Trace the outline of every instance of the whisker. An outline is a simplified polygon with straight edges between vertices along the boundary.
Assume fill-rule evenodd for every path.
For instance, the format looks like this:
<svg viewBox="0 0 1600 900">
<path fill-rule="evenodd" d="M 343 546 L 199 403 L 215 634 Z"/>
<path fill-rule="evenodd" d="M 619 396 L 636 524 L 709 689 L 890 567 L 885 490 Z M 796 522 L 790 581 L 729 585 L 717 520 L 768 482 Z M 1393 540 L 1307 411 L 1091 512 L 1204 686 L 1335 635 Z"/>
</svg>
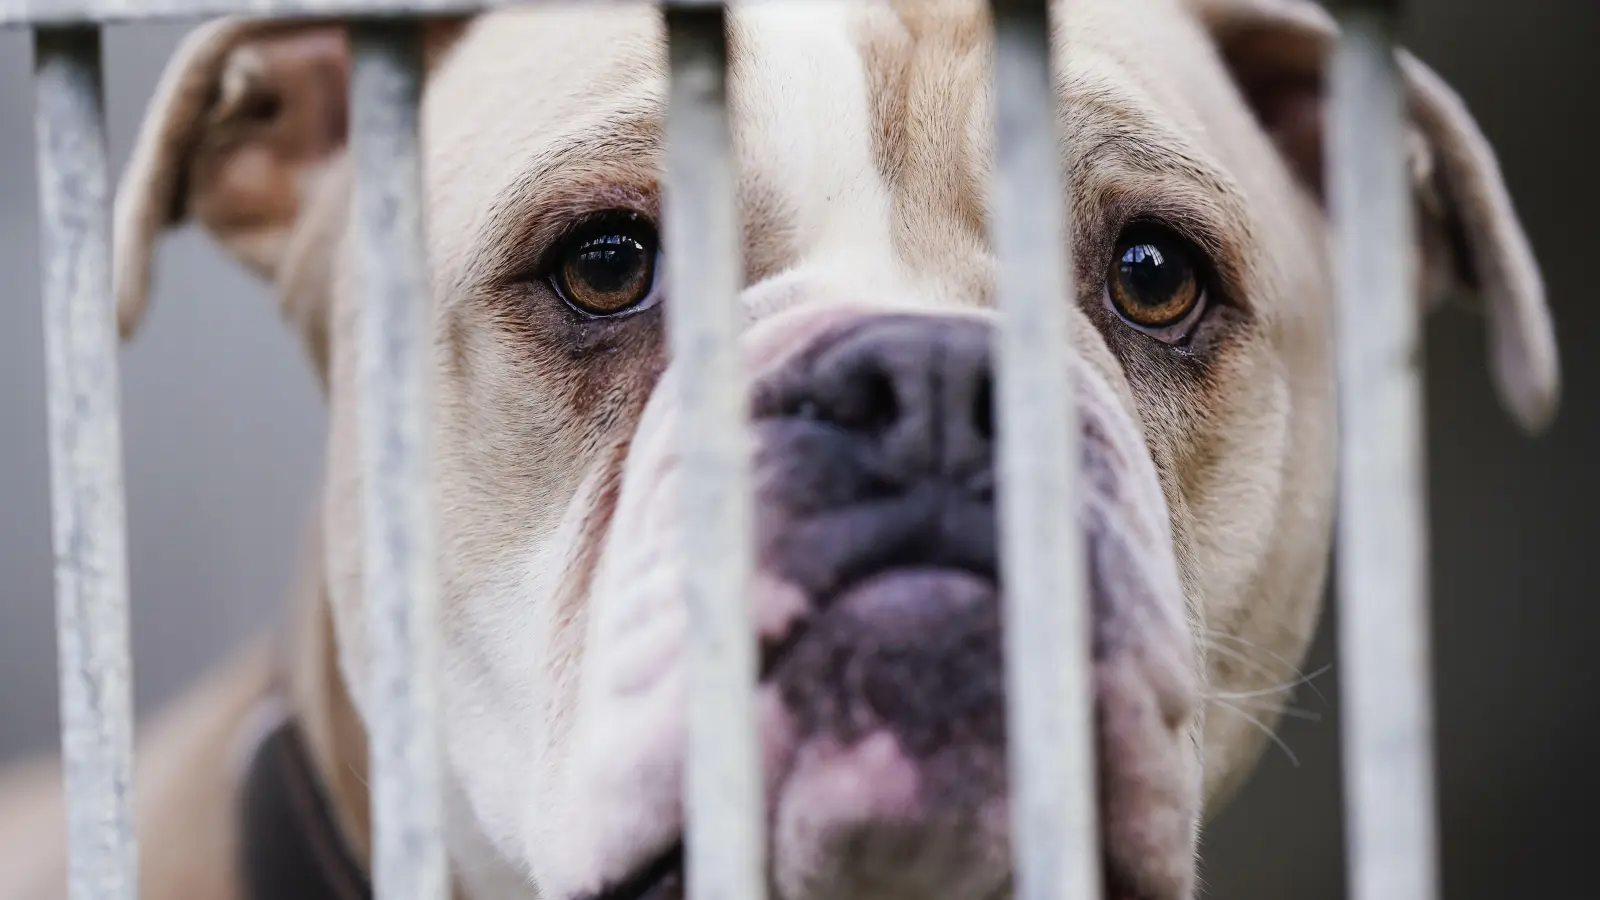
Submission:
<svg viewBox="0 0 1600 900">
<path fill-rule="evenodd" d="M 1213 694 L 1214 698 L 1233 700 L 1255 698 L 1290 691 L 1298 687 L 1310 685 L 1312 680 L 1325 674 L 1333 668 L 1330 663 L 1308 674 L 1302 675 L 1294 680 L 1272 687 L 1249 691 L 1237 692 L 1225 692 Z"/>
<path fill-rule="evenodd" d="M 1313 722 L 1321 722 L 1324 714 L 1312 710 L 1308 710 L 1290 706 L 1267 703 L 1253 703 L 1237 704 L 1220 697 L 1207 697 L 1205 701 L 1219 705 L 1231 705 L 1241 709 L 1248 709 L 1263 713 L 1268 713 L 1284 717 Z"/>
<path fill-rule="evenodd" d="M 1209 648 L 1220 650 L 1225 650 L 1211 642 L 1217 640 L 1227 640 L 1253 651 L 1269 657 L 1283 666 L 1290 672 L 1296 675 L 1302 674 L 1298 666 L 1279 654 L 1244 638 L 1205 627 L 1202 635 L 1207 639 Z M 1306 682 L 1322 703 L 1329 704 L 1328 700 L 1314 684 L 1310 684 L 1310 678 L 1315 675 L 1306 677 Z M 1331 669 L 1332 663 L 1322 669 L 1319 673 Z"/>
<path fill-rule="evenodd" d="M 1219 707 L 1233 712 L 1243 718 L 1259 730 L 1283 751 L 1294 767 L 1298 768 L 1300 764 L 1297 756 L 1289 747 L 1275 732 L 1246 710 L 1232 705 L 1224 701 L 1216 701 Z"/>
<path fill-rule="evenodd" d="M 1281 707 L 1275 711 L 1278 716 L 1311 722 L 1321 722 L 1323 718 L 1322 714 L 1314 711 L 1301 709 L 1292 707 Z"/>
</svg>

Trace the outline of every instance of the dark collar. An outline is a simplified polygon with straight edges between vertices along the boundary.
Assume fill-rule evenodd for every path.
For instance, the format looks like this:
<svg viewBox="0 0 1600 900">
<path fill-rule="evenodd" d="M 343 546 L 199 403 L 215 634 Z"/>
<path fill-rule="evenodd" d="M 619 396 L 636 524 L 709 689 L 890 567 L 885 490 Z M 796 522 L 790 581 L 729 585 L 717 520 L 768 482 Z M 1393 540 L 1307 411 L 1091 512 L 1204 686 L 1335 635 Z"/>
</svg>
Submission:
<svg viewBox="0 0 1600 900">
<path fill-rule="evenodd" d="M 240 806 L 240 871 L 243 900 L 371 900 L 373 894 L 364 869 L 349 851 L 334 820 L 331 807 L 316 776 L 304 738 L 292 717 L 273 729 L 256 749 L 243 785 Z"/>
</svg>

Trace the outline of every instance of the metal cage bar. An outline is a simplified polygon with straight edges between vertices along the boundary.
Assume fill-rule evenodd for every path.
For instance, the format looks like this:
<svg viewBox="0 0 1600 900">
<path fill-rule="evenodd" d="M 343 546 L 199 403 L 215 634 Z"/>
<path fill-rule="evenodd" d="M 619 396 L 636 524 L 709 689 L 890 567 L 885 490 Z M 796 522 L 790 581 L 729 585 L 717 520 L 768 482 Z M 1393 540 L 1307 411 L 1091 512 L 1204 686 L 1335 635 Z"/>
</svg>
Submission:
<svg viewBox="0 0 1600 900">
<path fill-rule="evenodd" d="M 69 840 L 69 896 L 76 900 L 132 900 L 137 894 L 137 854 L 131 815 L 132 728 L 125 503 L 121 454 L 117 337 L 111 287 L 110 196 L 98 27 L 36 30 L 36 125 L 48 395 L 49 437 L 63 763 Z"/>
<path fill-rule="evenodd" d="M 420 30 L 415 22 L 361 22 L 351 26 L 351 152 L 356 176 L 353 199 L 357 270 L 361 293 L 359 370 L 364 536 L 364 596 L 371 640 L 369 694 L 374 887 L 381 900 L 443 900 L 447 895 L 447 870 L 441 836 L 441 768 L 438 723 L 438 630 L 433 488 L 431 479 L 432 407 L 429 282 L 422 219 L 422 172 L 418 126 L 422 60 Z"/>
<path fill-rule="evenodd" d="M 748 592 L 753 554 L 748 404 L 736 345 L 741 248 L 725 91 L 727 56 L 725 11 L 720 3 L 669 3 L 667 11 L 671 81 L 666 122 L 666 184 L 664 194 L 664 233 L 670 294 L 669 339 L 681 403 L 679 430 L 681 465 L 682 553 L 701 564 L 684 566 L 688 616 L 688 754 L 685 764 L 685 854 L 688 896 L 694 900 L 758 900 L 765 894 L 765 816 L 755 699 L 758 658 Z"/>
<path fill-rule="evenodd" d="M 1340 389 L 1341 475 L 1338 539 L 1339 643 L 1348 867 L 1354 900 L 1429 900 L 1438 894 L 1432 740 L 1420 317 L 1415 291 L 1413 198 L 1404 146 L 1406 110 L 1392 39 L 1393 11 L 1364 6 L 1343 12 L 1344 34 L 1332 63 L 1330 202 L 1336 230 L 1337 329 Z"/>
<path fill-rule="evenodd" d="M 997 351 L 999 503 L 1003 575 L 1003 609 L 1016 896 L 1020 900 L 1093 900 L 1101 895 L 1093 734 L 1093 696 L 1084 546 L 1074 474 L 1081 459 L 1068 360 L 1067 298 L 1072 297 L 1069 245 L 1064 226 L 1064 198 L 1048 0 L 995 0 L 996 156 L 992 229 L 1000 319 Z"/>
<path fill-rule="evenodd" d="M 234 15 L 249 16 L 319 17 L 384 16 L 389 17 L 434 15 L 466 12 L 513 5 L 526 0 L 0 0 L 0 26 L 98 24 L 141 22 Z"/>
</svg>

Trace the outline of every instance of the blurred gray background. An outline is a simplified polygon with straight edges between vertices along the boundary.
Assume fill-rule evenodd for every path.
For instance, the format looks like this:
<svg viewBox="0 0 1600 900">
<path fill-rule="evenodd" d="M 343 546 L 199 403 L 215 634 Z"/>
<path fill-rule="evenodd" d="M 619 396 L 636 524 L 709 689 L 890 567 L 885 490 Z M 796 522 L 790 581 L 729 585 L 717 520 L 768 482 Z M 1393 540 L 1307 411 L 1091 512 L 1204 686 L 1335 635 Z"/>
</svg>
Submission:
<svg viewBox="0 0 1600 900">
<path fill-rule="evenodd" d="M 1446 894 L 1452 898 L 1595 898 L 1591 820 L 1600 797 L 1600 663 L 1600 599 L 1593 595 L 1600 423 L 1593 413 L 1600 372 L 1584 341 L 1600 318 L 1593 296 L 1599 202 L 1591 129 L 1600 112 L 1600 6 L 1588 0 L 1427 0 L 1410 4 L 1409 44 L 1461 90 L 1496 147 L 1546 273 L 1565 353 L 1566 403 L 1554 432 L 1534 443 L 1518 436 L 1497 409 L 1486 373 L 1481 322 L 1453 312 L 1431 322 L 1428 365 L 1440 793 Z M 200 237 L 183 233 L 164 246 L 154 312 L 140 338 L 124 351 L 123 381 L 137 704 L 145 714 L 281 609 L 317 476 L 323 428 L 317 388 L 266 295 Z M 0 759 L 54 748 L 56 721 L 42 360 L 28 39 L 22 33 L 0 32 L 0 541 Z M 1335 674 L 1329 673 L 1293 701 L 1311 717 L 1286 720 L 1283 750 L 1270 749 L 1252 782 L 1208 832 L 1204 871 L 1208 897 L 1339 899 L 1343 890 Z M 105 43 L 112 150 L 120 166 L 155 78 L 184 26 L 112 28 Z M 1332 661 L 1327 622 L 1308 672 Z"/>
</svg>

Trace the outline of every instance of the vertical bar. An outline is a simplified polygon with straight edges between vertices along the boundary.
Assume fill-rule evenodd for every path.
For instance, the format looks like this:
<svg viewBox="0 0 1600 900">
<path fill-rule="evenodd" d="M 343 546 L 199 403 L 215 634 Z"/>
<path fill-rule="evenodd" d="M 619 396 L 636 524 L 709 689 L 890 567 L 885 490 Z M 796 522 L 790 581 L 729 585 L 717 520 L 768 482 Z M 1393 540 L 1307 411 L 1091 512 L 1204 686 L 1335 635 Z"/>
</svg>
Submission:
<svg viewBox="0 0 1600 900">
<path fill-rule="evenodd" d="M 682 399 L 680 430 L 684 554 L 702 563 L 685 567 L 690 627 L 685 859 L 688 895 L 693 900 L 759 900 L 764 894 L 765 823 L 755 705 L 758 652 L 747 598 L 753 551 L 745 382 L 736 346 L 740 245 L 725 98 L 726 26 L 722 4 L 677 4 L 667 6 L 671 79 L 666 126 L 665 238 L 671 305 L 669 327 L 673 363 Z"/>
<path fill-rule="evenodd" d="M 432 406 L 429 286 L 421 206 L 422 181 L 418 131 L 421 75 L 420 33 L 414 21 L 380 21 L 352 24 L 351 145 L 356 177 L 354 196 L 356 250 L 361 293 L 359 371 L 363 481 L 365 603 L 372 645 L 369 690 L 374 886 L 379 900 L 444 900 L 447 890 L 446 862 L 441 839 L 441 780 L 438 723 L 438 622 L 433 494 L 431 478 Z"/>
<path fill-rule="evenodd" d="M 98 27 L 73 27 L 35 31 L 37 161 L 40 197 L 50 459 L 63 758 L 69 834 L 69 896 L 76 900 L 131 900 L 137 895 L 137 853 L 131 823 L 131 676 L 129 652 L 126 529 L 121 452 L 116 330 L 110 278 L 109 184 Z"/>
<path fill-rule="evenodd" d="M 1339 533 L 1339 634 L 1348 861 L 1355 900 L 1428 900 L 1437 896 L 1428 623 L 1419 310 L 1414 292 L 1412 199 L 1403 144 L 1405 113 L 1392 43 L 1392 14 L 1368 6 L 1343 15 L 1344 34 L 1332 66 L 1330 201 L 1335 220 L 1341 427 L 1341 492 Z"/>
<path fill-rule="evenodd" d="M 996 158 L 992 242 L 997 254 L 998 303 L 1002 313 L 998 339 L 1000 505 L 1013 843 L 1017 900 L 1089 900 L 1100 896 L 1101 862 L 1098 846 L 1092 706 L 1092 679 L 1084 542 L 1077 513 L 1080 503 L 1073 476 L 1081 459 L 1067 353 L 1071 273 L 1062 176 L 1047 0 L 995 0 Z"/>
</svg>

